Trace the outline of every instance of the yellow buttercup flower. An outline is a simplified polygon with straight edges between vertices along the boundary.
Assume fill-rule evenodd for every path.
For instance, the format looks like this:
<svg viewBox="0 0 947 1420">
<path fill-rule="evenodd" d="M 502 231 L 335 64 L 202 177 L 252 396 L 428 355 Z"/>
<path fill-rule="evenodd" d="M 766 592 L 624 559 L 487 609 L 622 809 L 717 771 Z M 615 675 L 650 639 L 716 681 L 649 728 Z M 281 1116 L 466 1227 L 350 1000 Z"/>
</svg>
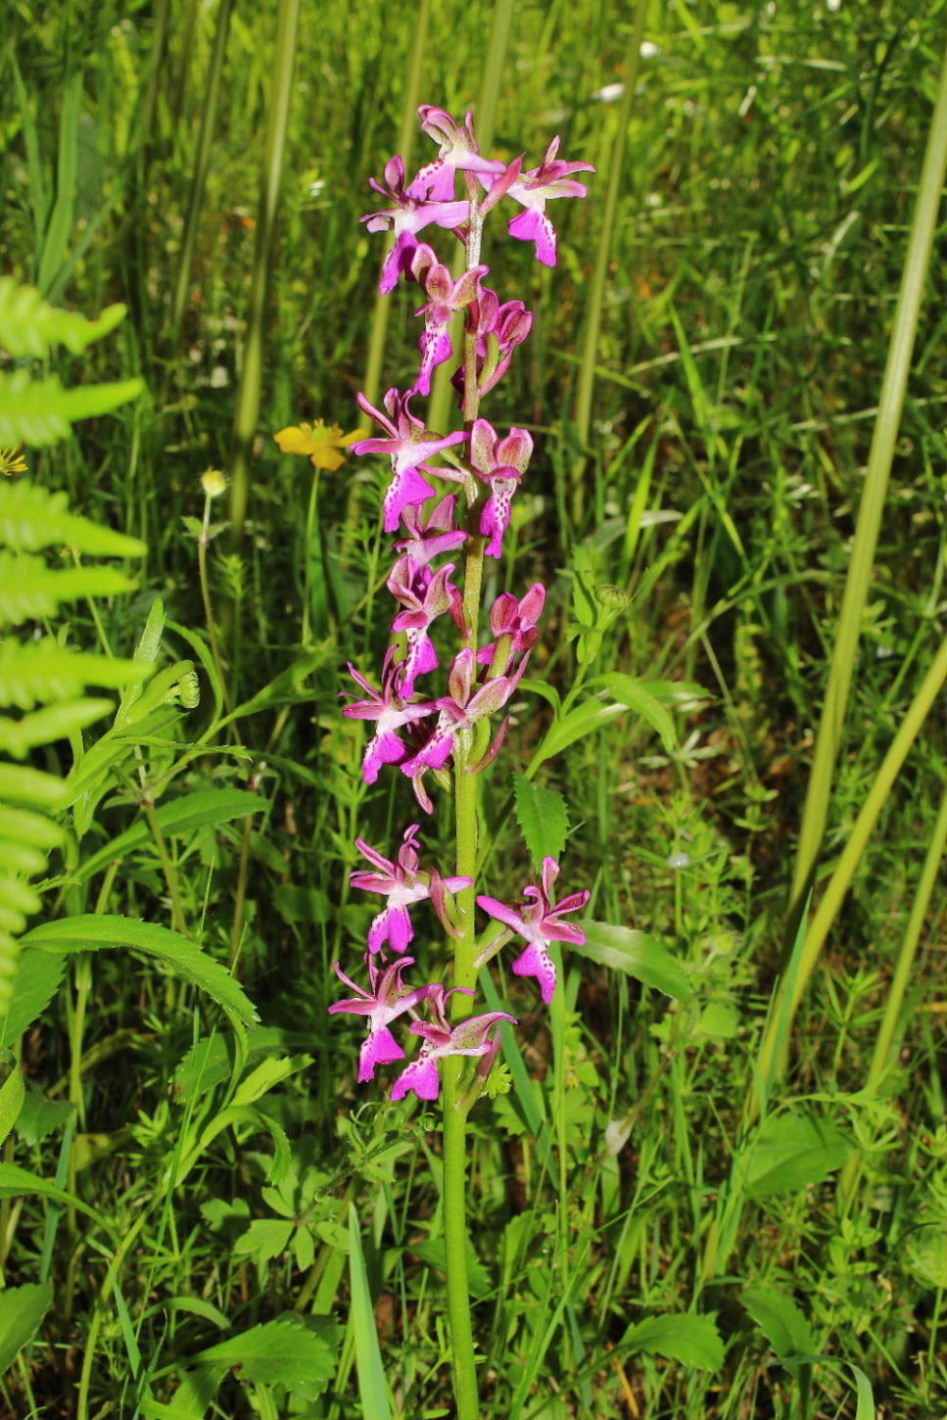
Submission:
<svg viewBox="0 0 947 1420">
<path fill-rule="evenodd" d="M 25 456 L 21 448 L 17 446 L 12 448 L 0 448 L 0 475 L 11 477 L 17 476 L 26 472 L 28 467 Z"/>
<path fill-rule="evenodd" d="M 335 471 L 345 462 L 346 454 L 342 451 L 352 444 L 367 437 L 367 432 L 359 428 L 344 435 L 339 425 L 326 425 L 321 419 L 312 424 L 308 423 L 287 427 L 274 435 L 282 452 L 307 455 L 314 467 Z"/>
</svg>

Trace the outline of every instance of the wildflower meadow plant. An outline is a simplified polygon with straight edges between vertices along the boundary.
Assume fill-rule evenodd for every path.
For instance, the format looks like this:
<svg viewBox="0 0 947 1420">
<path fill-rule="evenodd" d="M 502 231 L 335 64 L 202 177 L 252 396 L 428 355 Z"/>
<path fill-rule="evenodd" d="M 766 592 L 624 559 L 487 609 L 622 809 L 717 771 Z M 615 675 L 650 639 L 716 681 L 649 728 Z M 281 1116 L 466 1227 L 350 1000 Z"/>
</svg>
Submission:
<svg viewBox="0 0 947 1420">
<path fill-rule="evenodd" d="M 368 784 L 395 770 L 407 779 L 423 816 L 450 811 L 455 825 L 455 859 L 449 870 L 424 863 L 423 828 L 412 821 L 392 857 L 361 839 L 356 844 L 371 867 L 352 873 L 353 885 L 385 900 L 369 929 L 363 962 L 367 985 L 335 969 L 353 994 L 329 1009 L 367 1018 L 357 1078 L 367 1084 L 386 1066 L 400 1067 L 389 1095 L 443 1103 L 444 1226 L 454 1386 L 459 1420 L 476 1420 L 479 1410 L 468 1284 L 468 1240 L 465 1208 L 467 1115 L 487 1081 L 499 1049 L 501 1022 L 517 1023 L 506 1011 L 477 1012 L 477 979 L 486 962 L 512 939 L 519 943 L 513 973 L 535 979 L 543 1003 L 551 1002 L 557 983 L 549 942 L 584 943 L 582 928 L 563 919 L 585 907 L 590 893 L 580 890 L 553 902 L 559 863 L 547 856 L 539 884 L 524 885 L 521 904 L 512 906 L 484 893 L 479 877 L 480 779 L 502 748 L 507 722 L 503 715 L 530 662 L 547 593 L 539 583 L 483 606 L 484 558 L 502 558 L 516 493 L 527 475 L 534 439 L 522 426 L 499 432 L 480 412 L 481 399 L 499 382 L 532 326 L 532 315 L 520 300 L 503 301 L 486 283 L 490 268 L 480 261 L 484 223 L 495 209 L 508 208 L 509 235 L 533 244 L 537 260 L 551 266 L 556 262 L 556 233 L 546 206 L 558 198 L 586 196 L 586 187 L 574 176 L 591 165 L 557 158 L 559 140 L 553 138 L 539 167 L 490 159 L 480 154 L 470 113 L 461 124 L 443 110 L 426 104 L 419 109 L 422 130 L 439 145 L 437 156 L 409 180 L 400 156 L 386 164 L 383 183 L 371 181 L 386 205 L 363 219 L 370 231 L 394 234 L 379 284 L 388 293 L 403 279 L 421 290 L 418 372 L 409 389 L 389 389 L 379 410 L 361 395 L 357 403 L 381 431 L 352 445 L 355 455 L 388 455 L 391 471 L 382 509 L 384 532 L 395 535 L 388 586 L 394 601 L 390 641 L 374 680 L 361 668 L 349 665 L 355 688 L 342 713 L 372 724 L 361 771 Z M 429 394 L 435 368 L 452 359 L 463 428 L 444 433 L 429 430 L 412 403 Z M 438 961 L 414 955 L 414 910 L 429 901 L 451 947 Z M 456 276 L 431 244 L 440 235 L 464 245 L 464 270 Z M 490 920 L 478 941 L 477 904 Z M 406 1061 L 411 1036 L 421 1039 L 417 1055 Z"/>
</svg>

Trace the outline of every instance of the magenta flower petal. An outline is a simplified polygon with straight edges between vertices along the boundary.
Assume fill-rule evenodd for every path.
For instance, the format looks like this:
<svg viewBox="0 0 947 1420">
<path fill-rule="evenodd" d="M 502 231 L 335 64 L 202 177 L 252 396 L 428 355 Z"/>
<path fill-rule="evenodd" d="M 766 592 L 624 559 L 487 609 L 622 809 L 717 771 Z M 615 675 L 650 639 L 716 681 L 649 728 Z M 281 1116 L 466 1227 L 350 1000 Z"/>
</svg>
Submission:
<svg viewBox="0 0 947 1420">
<path fill-rule="evenodd" d="M 537 978 L 543 1003 L 549 1005 L 555 992 L 557 981 L 556 969 L 545 947 L 532 942 L 526 949 L 512 964 L 512 970 L 519 976 L 531 976 Z"/>
<path fill-rule="evenodd" d="M 440 1078 L 436 1060 L 429 1055 L 425 1056 L 423 1047 L 421 1054 L 407 1066 L 395 1082 L 390 1093 L 391 1100 L 396 1101 L 402 1099 L 408 1092 L 413 1090 L 420 1100 L 431 1101 L 438 1099 L 440 1092 Z"/>
<path fill-rule="evenodd" d="M 363 1083 L 373 1080 L 376 1066 L 388 1064 L 403 1058 L 406 1054 L 386 1026 L 381 1026 L 376 1030 L 371 1032 L 360 1048 L 358 1082 Z"/>
</svg>

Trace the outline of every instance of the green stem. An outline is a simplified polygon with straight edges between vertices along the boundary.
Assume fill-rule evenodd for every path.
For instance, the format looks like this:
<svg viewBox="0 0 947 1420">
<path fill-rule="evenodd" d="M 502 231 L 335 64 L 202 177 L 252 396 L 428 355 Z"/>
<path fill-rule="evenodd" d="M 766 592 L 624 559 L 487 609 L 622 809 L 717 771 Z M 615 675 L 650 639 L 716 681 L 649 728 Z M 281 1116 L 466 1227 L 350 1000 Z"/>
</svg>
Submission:
<svg viewBox="0 0 947 1420">
<path fill-rule="evenodd" d="M 318 519 L 318 498 L 320 470 L 314 467 L 308 503 L 304 539 L 303 567 L 304 571 L 304 586 L 301 643 L 304 650 L 310 648 L 312 637 L 312 604 L 314 595 L 313 570 L 321 565 L 318 559 L 322 549 L 313 545 L 321 542 Z M 325 605 L 324 594 L 321 599 L 323 610 Z"/>
<path fill-rule="evenodd" d="M 231 519 L 233 538 L 238 543 L 242 540 L 249 497 L 249 451 L 257 426 L 261 401 L 265 317 L 271 255 L 273 245 L 297 46 L 300 0 L 280 0 L 267 132 L 264 170 L 251 280 L 251 288 L 242 359 L 242 366 L 234 430 L 235 448 L 231 466 Z"/>
<path fill-rule="evenodd" d="M 947 678 L 947 643 L 945 639 L 903 719 L 853 826 L 846 844 L 803 941 L 796 970 L 782 979 L 759 1051 L 755 1080 L 773 1082 L 783 1072 L 788 1046 L 789 1025 L 794 1016 L 874 827 L 909 751 Z M 759 1083 L 754 1083 L 750 1118 L 756 1118 L 761 1102 L 758 1097 Z"/>
<path fill-rule="evenodd" d="M 210 588 L 207 552 L 210 540 L 209 532 L 211 507 L 213 496 L 205 493 L 205 502 L 201 535 L 198 540 L 198 564 L 201 593 L 212 657 L 217 671 L 226 709 L 230 711 L 233 707 L 230 687 L 226 678 L 214 618 Z"/>
<path fill-rule="evenodd" d="M 640 50 L 648 9 L 648 0 L 637 0 L 623 67 L 625 89 L 616 119 L 615 134 L 608 165 L 609 178 L 597 248 L 594 271 L 590 285 L 575 404 L 575 425 L 580 454 L 571 471 L 572 519 L 574 527 L 580 528 L 584 517 L 585 472 L 594 388 L 597 357 L 612 241 L 620 195 L 628 190 L 625 169 L 625 152 L 631 120 Z"/>
<path fill-rule="evenodd" d="M 794 936 L 822 843 L 864 611 L 870 585 L 874 556 L 899 427 L 940 205 L 947 160 L 947 52 L 939 81 L 891 336 L 849 568 L 808 787 L 793 879 L 787 941 Z"/>
</svg>

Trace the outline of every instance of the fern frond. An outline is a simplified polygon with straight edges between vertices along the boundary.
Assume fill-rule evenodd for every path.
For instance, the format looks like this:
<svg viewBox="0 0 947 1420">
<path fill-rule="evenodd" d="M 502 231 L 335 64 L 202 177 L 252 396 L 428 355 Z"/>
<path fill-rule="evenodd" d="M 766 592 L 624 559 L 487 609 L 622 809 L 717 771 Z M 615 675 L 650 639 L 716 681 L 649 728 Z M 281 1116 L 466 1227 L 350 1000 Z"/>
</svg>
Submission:
<svg viewBox="0 0 947 1420">
<path fill-rule="evenodd" d="M 15 551 L 32 552 L 45 547 L 63 545 L 83 555 L 110 557 L 136 557 L 145 554 L 146 546 L 138 539 L 102 526 L 86 518 L 69 513 L 65 494 L 48 490 L 32 483 L 26 478 L 14 483 L 3 481 L 0 485 L 0 543 Z"/>
<path fill-rule="evenodd" d="M 55 376 L 34 383 L 26 369 L 11 372 L 0 371 L 0 445 L 26 444 L 35 447 L 43 447 L 69 436 L 72 422 L 110 412 L 142 392 L 145 383 L 139 378 L 66 390 Z"/>
<path fill-rule="evenodd" d="M 124 318 L 127 308 L 120 304 L 109 306 L 97 320 L 89 320 L 81 315 L 51 307 L 35 287 L 19 284 L 11 277 L 0 277 L 0 344 L 15 357 L 42 358 L 53 344 L 62 344 L 75 355 L 112 331 Z"/>
<path fill-rule="evenodd" d="M 0 703 L 27 711 L 39 704 L 77 697 L 89 684 L 118 689 L 143 674 L 141 664 L 130 659 L 108 658 L 92 653 L 78 652 L 61 647 L 55 638 L 48 637 L 22 646 L 12 639 L 0 644 Z"/>
<path fill-rule="evenodd" d="M 8 754 L 16 759 L 23 759 L 33 748 L 51 744 L 77 733 L 105 715 L 114 708 L 110 700 L 98 698 L 81 698 L 59 705 L 52 705 L 17 720 L 0 715 L 0 752 Z"/>
<path fill-rule="evenodd" d="M 63 807 L 67 794 L 64 781 L 54 775 L 23 766 L 16 766 L 0 761 L 0 801 L 36 808 L 42 808 L 54 812 Z"/>
<path fill-rule="evenodd" d="M 136 584 L 116 568 L 109 566 L 90 566 L 58 570 L 50 569 L 41 557 L 0 552 L 0 623 L 15 626 L 29 620 L 51 617 L 57 613 L 60 602 L 94 596 L 110 596 L 133 589 Z"/>
<path fill-rule="evenodd" d="M 5 804 L 0 804 L 0 838 L 9 838 L 47 850 L 63 845 L 66 836 L 64 830 L 44 815 L 25 810 L 12 808 Z"/>
</svg>

